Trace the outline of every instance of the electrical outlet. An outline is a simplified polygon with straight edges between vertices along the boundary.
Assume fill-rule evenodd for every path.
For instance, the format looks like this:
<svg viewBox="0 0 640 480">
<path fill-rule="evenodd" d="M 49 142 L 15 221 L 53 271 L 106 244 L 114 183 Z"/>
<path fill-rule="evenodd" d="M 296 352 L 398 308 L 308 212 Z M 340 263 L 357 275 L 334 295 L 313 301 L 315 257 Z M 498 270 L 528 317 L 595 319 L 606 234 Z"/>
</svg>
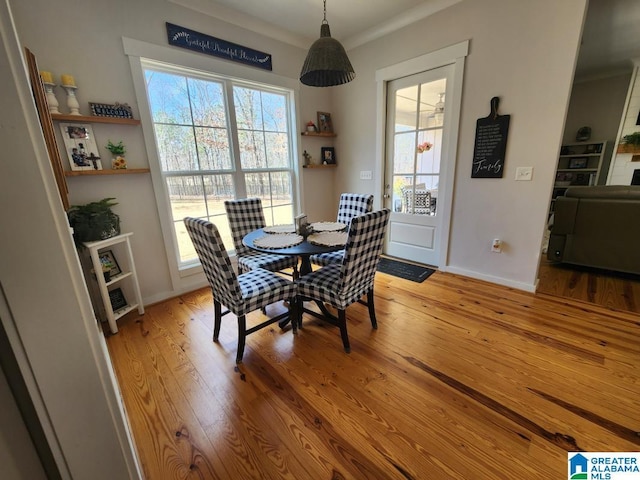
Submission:
<svg viewBox="0 0 640 480">
<path fill-rule="evenodd" d="M 360 179 L 363 180 L 372 180 L 372 171 L 360 171 Z"/>
<path fill-rule="evenodd" d="M 491 250 L 492 252 L 497 253 L 501 253 L 502 249 L 502 241 L 499 239 L 494 239 L 492 243 Z"/>
</svg>

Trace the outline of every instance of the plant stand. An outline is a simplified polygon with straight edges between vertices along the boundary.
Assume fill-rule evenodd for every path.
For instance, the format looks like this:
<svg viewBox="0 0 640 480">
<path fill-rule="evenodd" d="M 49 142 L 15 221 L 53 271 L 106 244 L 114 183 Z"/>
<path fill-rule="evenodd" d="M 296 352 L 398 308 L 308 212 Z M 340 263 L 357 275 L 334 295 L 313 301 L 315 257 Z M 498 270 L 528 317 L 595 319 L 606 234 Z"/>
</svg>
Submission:
<svg viewBox="0 0 640 480">
<path fill-rule="evenodd" d="M 131 233 L 125 233 L 120 235 L 103 240 L 82 243 L 88 249 L 93 269 L 96 273 L 95 277 L 107 320 L 112 334 L 116 334 L 118 330 L 116 321 L 123 316 L 137 308 L 139 315 L 145 314 L 139 287 L 130 241 Z M 118 248 L 120 255 L 124 254 L 123 268 L 121 273 L 110 278 L 108 283 L 102 273 L 102 266 L 99 256 L 99 251 L 113 246 Z M 112 305 L 110 293 L 121 285 L 125 294 L 136 301 L 114 309 Z"/>
</svg>

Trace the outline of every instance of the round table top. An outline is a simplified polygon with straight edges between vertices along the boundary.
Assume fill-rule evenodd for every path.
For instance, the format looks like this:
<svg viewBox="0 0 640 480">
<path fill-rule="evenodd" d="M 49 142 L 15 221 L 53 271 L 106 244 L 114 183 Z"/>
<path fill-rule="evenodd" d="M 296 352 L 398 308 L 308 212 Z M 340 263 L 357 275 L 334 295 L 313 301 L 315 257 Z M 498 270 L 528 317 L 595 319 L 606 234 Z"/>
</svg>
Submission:
<svg viewBox="0 0 640 480">
<path fill-rule="evenodd" d="M 265 233 L 262 228 L 251 232 L 243 238 L 243 244 L 249 248 L 260 252 L 287 255 L 311 256 L 312 255 L 337 251 L 343 249 L 345 245 L 329 246 L 318 245 L 307 242 L 306 237 L 302 243 L 293 246 L 281 248 L 264 248 L 253 245 L 254 240 L 266 235 L 278 235 Z"/>
</svg>

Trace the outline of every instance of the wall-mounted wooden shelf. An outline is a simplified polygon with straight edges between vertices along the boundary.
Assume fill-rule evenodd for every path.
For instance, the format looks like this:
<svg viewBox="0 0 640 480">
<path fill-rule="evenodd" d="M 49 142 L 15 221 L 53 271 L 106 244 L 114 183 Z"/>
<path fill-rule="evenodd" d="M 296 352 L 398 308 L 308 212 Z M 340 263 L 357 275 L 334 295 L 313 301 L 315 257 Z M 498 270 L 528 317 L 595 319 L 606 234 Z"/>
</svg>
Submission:
<svg viewBox="0 0 640 480">
<path fill-rule="evenodd" d="M 321 164 L 319 165 L 313 164 L 309 165 L 303 165 L 303 168 L 308 168 L 312 169 L 317 168 L 336 168 L 337 166 L 337 164 L 326 164 L 328 165 Z"/>
<path fill-rule="evenodd" d="M 640 145 L 623 144 L 619 144 L 617 149 L 617 153 L 623 153 L 640 154 Z"/>
<path fill-rule="evenodd" d="M 51 114 L 52 119 L 55 121 L 62 121 L 84 123 L 107 123 L 111 124 L 134 125 L 140 125 L 140 120 L 135 119 L 112 117 L 90 116 L 71 115 L 63 114 Z"/>
<path fill-rule="evenodd" d="M 65 176 L 69 177 L 78 176 L 85 176 L 108 175 L 115 175 L 132 174 L 147 173 L 151 172 L 149 168 L 138 168 L 136 169 L 121 169 L 99 170 L 75 171 L 65 171 Z"/>
<path fill-rule="evenodd" d="M 334 137 L 338 136 L 334 133 L 320 132 L 310 132 L 304 131 L 306 132 L 301 132 L 301 135 L 304 136 L 327 137 Z"/>
</svg>

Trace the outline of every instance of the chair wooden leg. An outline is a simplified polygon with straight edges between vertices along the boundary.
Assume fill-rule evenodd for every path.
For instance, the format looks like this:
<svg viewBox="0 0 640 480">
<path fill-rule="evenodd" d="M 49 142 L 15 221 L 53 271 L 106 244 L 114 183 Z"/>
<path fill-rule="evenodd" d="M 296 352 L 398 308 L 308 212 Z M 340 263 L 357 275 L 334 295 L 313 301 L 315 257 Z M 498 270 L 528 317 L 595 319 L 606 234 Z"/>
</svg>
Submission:
<svg viewBox="0 0 640 480">
<path fill-rule="evenodd" d="M 292 326 L 293 334 L 297 334 L 298 324 L 298 320 L 299 302 L 297 297 L 293 297 L 293 298 L 289 300 L 289 318 Z"/>
<path fill-rule="evenodd" d="M 222 306 L 220 302 L 214 300 L 214 320 L 213 341 L 217 343 L 218 339 L 221 325 L 222 310 Z"/>
<path fill-rule="evenodd" d="M 371 290 L 367 292 L 367 302 L 370 318 L 371 323 L 373 328 L 377 330 L 377 321 L 375 313 L 374 300 L 374 294 L 373 287 Z"/>
<path fill-rule="evenodd" d="M 236 361 L 237 364 L 241 363 L 244 351 L 245 346 L 246 334 L 246 317 L 243 315 L 238 317 L 238 343 Z"/>
<path fill-rule="evenodd" d="M 347 331 L 346 318 L 346 310 L 338 310 L 338 318 L 339 322 L 338 325 L 339 326 L 342 339 L 345 352 L 350 354 L 350 345 Z"/>
</svg>

